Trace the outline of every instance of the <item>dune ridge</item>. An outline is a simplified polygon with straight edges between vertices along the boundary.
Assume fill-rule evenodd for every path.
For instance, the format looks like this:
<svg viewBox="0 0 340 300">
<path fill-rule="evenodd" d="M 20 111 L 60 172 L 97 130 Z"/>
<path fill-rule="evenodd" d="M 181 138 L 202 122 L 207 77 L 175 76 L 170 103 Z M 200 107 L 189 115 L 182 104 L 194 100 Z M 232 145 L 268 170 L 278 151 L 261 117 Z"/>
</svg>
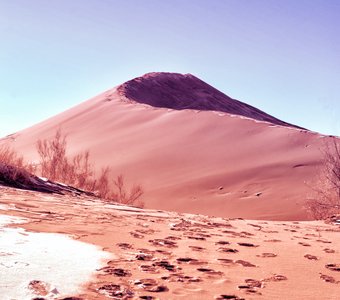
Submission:
<svg viewBox="0 0 340 300">
<path fill-rule="evenodd" d="M 248 117 L 256 120 L 269 122 L 277 125 L 301 128 L 301 127 L 287 123 L 267 114 L 259 109 L 237 100 L 233 99 L 191 74 L 185 74 L 160 72 L 152 72 L 131 80 L 124 83 L 117 88 L 118 92 L 125 97 L 138 103 L 144 103 L 156 107 L 167 108 L 179 110 L 186 109 L 191 109 L 207 111 L 218 111 Z"/>
</svg>

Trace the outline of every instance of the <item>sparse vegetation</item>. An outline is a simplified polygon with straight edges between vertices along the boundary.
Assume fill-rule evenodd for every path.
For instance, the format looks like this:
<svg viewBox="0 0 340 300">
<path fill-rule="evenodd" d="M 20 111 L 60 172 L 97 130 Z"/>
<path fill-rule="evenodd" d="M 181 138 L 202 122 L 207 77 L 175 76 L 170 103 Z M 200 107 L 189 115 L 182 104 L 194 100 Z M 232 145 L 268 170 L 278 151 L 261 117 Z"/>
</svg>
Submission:
<svg viewBox="0 0 340 300">
<path fill-rule="evenodd" d="M 0 162 L 0 182 L 9 185 L 13 186 L 16 185 L 25 185 L 29 183 L 30 179 L 30 173 L 28 172 L 24 169 L 19 167 L 15 167 L 11 165 L 4 163 Z"/>
<path fill-rule="evenodd" d="M 331 143 L 327 144 L 323 152 L 324 156 L 324 164 L 321 170 L 318 181 L 313 188 L 313 196 L 307 201 L 306 205 L 307 209 L 315 219 L 321 220 L 322 219 L 326 219 L 332 216 L 340 215 L 340 144 L 338 138 L 333 138 Z"/>
<path fill-rule="evenodd" d="M 117 192 L 113 192 L 113 193 L 110 197 L 113 199 L 118 199 L 120 203 L 129 204 L 127 205 L 131 204 L 136 203 L 143 193 L 143 188 L 139 185 L 133 185 L 129 193 L 126 189 L 126 185 L 125 184 L 123 175 L 119 175 L 114 182 Z"/>
<path fill-rule="evenodd" d="M 93 168 L 90 162 L 90 156 L 89 151 L 77 154 L 71 160 L 67 154 L 67 143 L 66 136 L 62 134 L 60 129 L 56 131 L 56 132 L 53 138 L 49 140 L 48 139 L 38 140 L 36 146 L 39 157 L 39 168 L 41 176 L 47 178 L 52 181 L 56 181 L 68 184 L 85 190 L 92 191 L 96 189 L 96 180 L 94 177 L 94 173 Z"/>
<path fill-rule="evenodd" d="M 16 152 L 12 149 L 6 146 L 4 146 L 0 148 L 0 162 L 6 165 L 16 166 L 18 168 L 22 168 L 27 169 L 30 167 L 24 163 L 24 160 L 22 156 L 18 156 Z"/>
<path fill-rule="evenodd" d="M 67 138 L 59 128 L 51 139 L 41 139 L 37 141 L 36 148 L 39 155 L 39 163 L 35 166 L 25 163 L 23 157 L 17 155 L 15 151 L 7 147 L 0 148 L 0 161 L 2 169 L 0 171 L 4 171 L 7 176 L 11 176 L 11 180 L 15 180 L 19 178 L 23 178 L 25 174 L 34 173 L 39 176 L 44 177 L 52 181 L 56 181 L 76 187 L 85 191 L 92 192 L 103 199 L 129 205 L 143 206 L 143 202 L 140 199 L 143 193 L 143 188 L 139 185 L 134 185 L 128 190 L 123 175 L 118 175 L 115 179 L 110 180 L 112 170 L 108 167 L 104 167 L 98 176 L 96 176 L 94 167 L 90 161 L 90 154 L 88 150 L 77 154 L 71 158 L 67 154 Z"/>
</svg>

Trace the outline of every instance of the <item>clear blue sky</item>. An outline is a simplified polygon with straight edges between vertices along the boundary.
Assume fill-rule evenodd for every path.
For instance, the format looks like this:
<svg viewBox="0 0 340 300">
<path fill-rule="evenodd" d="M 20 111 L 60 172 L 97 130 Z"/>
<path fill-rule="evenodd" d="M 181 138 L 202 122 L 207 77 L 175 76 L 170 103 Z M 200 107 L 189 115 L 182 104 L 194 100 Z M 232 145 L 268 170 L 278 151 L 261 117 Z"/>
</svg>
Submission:
<svg viewBox="0 0 340 300">
<path fill-rule="evenodd" d="M 218 0 L 173 0 L 169 1 L 157 0 L 0 0 L 0 137 L 24 128 L 60 112 L 125 81 L 151 71 L 167 71 L 194 74 L 228 95 L 257 107 L 281 119 L 322 133 L 340 135 L 340 1 L 336 0 Z"/>
</svg>

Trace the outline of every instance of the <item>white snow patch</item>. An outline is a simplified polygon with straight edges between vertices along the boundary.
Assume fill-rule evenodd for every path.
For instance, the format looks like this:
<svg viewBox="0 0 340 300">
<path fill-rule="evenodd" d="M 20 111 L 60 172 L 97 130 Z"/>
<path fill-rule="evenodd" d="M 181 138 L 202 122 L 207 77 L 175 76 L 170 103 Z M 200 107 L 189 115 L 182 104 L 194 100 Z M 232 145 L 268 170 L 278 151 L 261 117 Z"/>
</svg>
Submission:
<svg viewBox="0 0 340 300">
<path fill-rule="evenodd" d="M 0 204 L 0 210 L 5 210 L 5 211 L 10 209 L 10 206 L 9 206 L 5 204 Z"/>
<path fill-rule="evenodd" d="M 44 177 L 37 176 L 38 178 L 46 182 L 48 181 L 48 178 Z"/>
<path fill-rule="evenodd" d="M 93 272 L 102 266 L 104 260 L 110 257 L 109 253 L 99 250 L 96 246 L 78 241 L 74 240 L 68 236 L 60 234 L 48 233 L 40 233 L 28 232 L 21 228 L 7 228 L 6 225 L 24 223 L 25 219 L 0 214 L 0 299 L 5 300 L 27 300 L 36 297 L 43 297 L 46 299 L 53 299 L 77 294 L 81 292 L 81 285 L 89 281 Z M 48 294 L 44 296 L 39 294 L 35 294 L 29 287 L 29 283 L 34 280 L 38 280 L 43 282 L 48 288 Z"/>
</svg>

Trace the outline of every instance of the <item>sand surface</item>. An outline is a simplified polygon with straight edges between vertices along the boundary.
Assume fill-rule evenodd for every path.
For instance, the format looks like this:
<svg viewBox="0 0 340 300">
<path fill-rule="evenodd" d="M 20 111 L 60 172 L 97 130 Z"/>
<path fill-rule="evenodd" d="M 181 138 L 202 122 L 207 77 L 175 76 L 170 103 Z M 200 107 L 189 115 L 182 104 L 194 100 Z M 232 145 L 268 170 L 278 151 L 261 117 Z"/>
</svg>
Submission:
<svg viewBox="0 0 340 300">
<path fill-rule="evenodd" d="M 320 221 L 305 221 L 299 222 L 234 219 L 143 209 L 105 203 L 88 197 L 78 197 L 55 195 L 5 188 L 0 189 L 0 214 L 28 219 L 28 223 L 19 225 L 29 231 L 54 233 L 71 235 L 74 239 L 95 245 L 112 254 L 112 258 L 100 269 L 93 268 L 94 278 L 84 286 L 85 290 L 77 296 L 81 299 L 322 299 L 339 299 L 340 275 L 340 225 L 326 224 Z M 19 273 L 25 271 L 26 265 L 17 266 Z"/>
<path fill-rule="evenodd" d="M 322 155 L 321 151 L 329 137 L 295 127 L 272 117 L 254 108 L 230 98 L 191 75 L 152 73 L 107 91 L 81 104 L 32 127 L 2 139 L 0 143 L 12 146 L 25 156 L 29 161 L 36 161 L 37 155 L 35 149 L 36 141 L 41 138 L 51 138 L 59 126 L 68 136 L 70 155 L 89 149 L 93 160 L 98 169 L 108 165 L 112 167 L 114 177 L 119 174 L 124 174 L 127 182 L 141 184 L 145 190 L 144 199 L 146 207 L 181 212 L 199 213 L 225 217 L 240 217 L 254 219 L 283 220 L 307 220 L 308 216 L 304 208 L 305 200 L 310 196 L 318 170 L 322 164 Z"/>
</svg>

